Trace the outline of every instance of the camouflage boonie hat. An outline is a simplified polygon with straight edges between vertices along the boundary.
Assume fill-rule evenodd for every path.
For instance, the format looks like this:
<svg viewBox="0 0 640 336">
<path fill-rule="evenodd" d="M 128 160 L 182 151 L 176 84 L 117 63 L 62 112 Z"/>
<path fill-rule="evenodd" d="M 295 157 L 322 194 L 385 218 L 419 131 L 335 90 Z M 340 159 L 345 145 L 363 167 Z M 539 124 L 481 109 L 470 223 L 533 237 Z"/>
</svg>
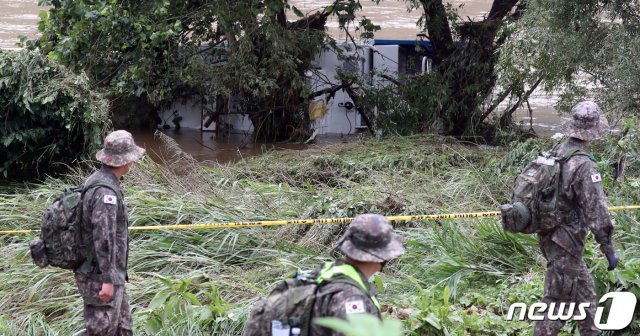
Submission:
<svg viewBox="0 0 640 336">
<path fill-rule="evenodd" d="M 365 262 L 387 262 L 403 254 L 404 250 L 401 237 L 393 232 L 393 227 L 385 217 L 373 214 L 364 214 L 356 217 L 351 224 L 347 231 L 338 244 L 339 250 L 353 260 Z"/>
<path fill-rule="evenodd" d="M 587 141 L 599 139 L 603 134 L 609 130 L 609 125 L 600 108 L 595 102 L 589 101 L 584 101 L 575 105 L 572 109 L 572 119 L 565 122 L 561 128 L 564 134 L 569 137 L 572 137 Z"/>
<path fill-rule="evenodd" d="M 137 146 L 134 141 L 132 136 L 129 132 L 122 130 L 117 130 L 107 135 L 104 142 L 104 148 L 97 152 L 96 157 L 99 161 L 109 166 L 116 167 L 120 167 L 140 159 L 145 153 L 145 149 Z"/>
</svg>

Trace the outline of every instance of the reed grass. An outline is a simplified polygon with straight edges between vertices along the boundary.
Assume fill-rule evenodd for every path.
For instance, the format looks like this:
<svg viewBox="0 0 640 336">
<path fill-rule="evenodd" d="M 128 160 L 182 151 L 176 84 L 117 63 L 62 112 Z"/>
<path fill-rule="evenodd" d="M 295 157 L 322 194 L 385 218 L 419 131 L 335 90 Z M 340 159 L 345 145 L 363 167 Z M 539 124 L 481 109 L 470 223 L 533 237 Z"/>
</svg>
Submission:
<svg viewBox="0 0 640 336">
<path fill-rule="evenodd" d="M 431 136 L 415 136 L 381 141 L 367 140 L 301 151 L 274 151 L 227 166 L 213 165 L 203 166 L 181 151 L 171 139 L 161 138 L 173 154 L 165 164 L 159 165 L 147 159 L 143 160 L 125 177 L 124 184 L 131 225 L 148 225 L 307 218 L 346 217 L 368 212 L 390 215 L 490 211 L 508 200 L 512 179 L 532 153 L 546 146 L 545 142 L 530 141 L 511 148 L 482 149 L 453 139 Z M 128 292 L 134 315 L 135 333 L 141 335 L 239 335 L 252 303 L 269 291 L 277 281 L 292 275 L 298 270 L 312 268 L 333 255 L 330 250 L 347 226 L 338 224 L 261 228 L 131 232 Z M 503 233 L 496 219 L 396 223 L 396 227 L 405 236 L 407 254 L 390 264 L 382 278 L 387 290 L 380 295 L 391 311 L 402 308 L 400 302 L 425 290 L 449 286 L 451 297 L 459 296 L 458 288 L 470 280 L 489 282 L 542 273 L 544 263 L 537 249 L 535 237 Z M 4 335 L 69 335 L 82 328 L 81 304 L 70 272 L 51 268 L 41 269 L 33 265 L 28 254 L 28 236 L 0 236 L 0 333 Z M 80 183 L 92 170 L 86 162 L 67 176 L 36 184 L 0 187 L 0 229 L 38 228 L 41 212 L 63 188 Z M 632 254 L 638 252 L 638 215 L 616 214 L 621 231 L 628 232 L 622 243 L 627 250 L 621 254 L 631 269 L 640 263 Z M 639 191 L 627 185 L 614 184 L 609 188 L 615 195 L 624 195 L 624 201 L 640 200 Z M 601 257 L 593 253 L 592 260 L 602 263 Z"/>
</svg>

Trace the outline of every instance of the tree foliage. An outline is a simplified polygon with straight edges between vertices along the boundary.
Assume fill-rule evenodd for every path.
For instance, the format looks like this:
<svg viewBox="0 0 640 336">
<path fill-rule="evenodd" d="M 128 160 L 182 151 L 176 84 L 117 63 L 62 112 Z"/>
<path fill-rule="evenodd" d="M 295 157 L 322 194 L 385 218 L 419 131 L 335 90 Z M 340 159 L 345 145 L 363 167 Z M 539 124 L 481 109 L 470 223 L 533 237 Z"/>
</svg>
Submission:
<svg viewBox="0 0 640 336">
<path fill-rule="evenodd" d="M 560 99 L 557 108 L 566 112 L 579 100 L 596 99 L 606 111 L 617 119 L 638 113 L 640 102 L 637 93 L 640 89 L 640 62 L 636 56 L 640 50 L 640 4 L 636 1 L 605 1 L 591 0 L 583 2 L 540 0 L 520 1 L 494 1 L 484 21 L 466 22 L 457 17 L 455 8 L 444 6 L 442 1 L 420 0 L 408 0 L 414 9 L 424 11 L 419 23 L 434 46 L 432 57 L 435 67 L 432 73 L 401 78 L 395 91 L 396 100 L 389 100 L 386 92 L 374 96 L 374 100 L 390 107 L 389 113 L 381 113 L 382 121 L 402 133 L 430 129 L 457 136 L 488 135 L 484 127 L 495 118 L 499 127 L 510 125 L 516 109 L 526 104 L 535 90 L 541 88 L 550 94 L 558 94 Z M 413 129 L 401 124 L 403 118 L 410 118 Z"/>
<path fill-rule="evenodd" d="M 306 74 L 312 60 L 324 48 L 339 50 L 326 33 L 326 21 L 334 15 L 343 29 L 356 22 L 360 0 L 336 0 L 314 13 L 304 14 L 285 0 L 237 1 L 154 1 L 132 2 L 49 0 L 40 2 L 52 7 L 39 24 L 42 36 L 33 46 L 75 71 L 85 71 L 91 80 L 107 90 L 116 107 L 142 101 L 158 108 L 184 97 L 202 101 L 211 117 L 226 111 L 249 115 L 259 139 L 281 139 L 308 127 L 306 108 L 309 100 L 322 94 L 330 94 L 341 88 L 348 89 L 359 111 L 373 120 L 375 107 L 380 111 L 375 125 L 382 128 L 395 127 L 405 133 L 429 130 L 457 136 L 487 136 L 487 123 L 496 114 L 501 125 L 508 125 L 516 109 L 526 103 L 534 90 L 540 86 L 550 92 L 561 92 L 560 108 L 565 110 L 577 100 L 590 96 L 603 103 L 606 109 L 620 113 L 638 110 L 638 54 L 638 2 L 589 0 L 583 6 L 569 1 L 531 0 L 495 0 L 483 21 L 462 20 L 454 8 L 441 0 L 405 0 L 411 9 L 423 13 L 417 23 L 432 44 L 433 52 L 421 51 L 434 61 L 434 72 L 398 78 L 397 86 L 373 92 L 351 75 L 340 77 L 338 85 L 311 93 Z M 365 17 L 356 25 L 364 37 L 370 37 L 377 27 Z M 499 109 L 506 100 L 507 109 Z"/>
<path fill-rule="evenodd" d="M 417 23 L 422 30 L 422 36 L 431 42 L 432 51 L 421 49 L 421 55 L 430 57 L 433 63 L 434 70 L 430 73 L 410 75 L 398 78 L 392 93 L 387 87 L 373 94 L 375 102 L 388 107 L 378 115 L 377 124 L 387 126 L 401 134 L 419 132 L 427 130 L 457 136 L 487 136 L 485 122 L 492 110 L 486 107 L 498 80 L 495 68 L 502 45 L 510 32 L 506 28 L 510 23 L 518 20 L 525 10 L 519 0 L 494 1 L 488 14 L 482 21 L 467 21 L 460 18 L 457 13 L 457 9 L 441 0 L 406 0 L 411 10 L 420 11 L 422 15 Z M 410 120 L 403 124 L 404 119 Z"/>
<path fill-rule="evenodd" d="M 40 25 L 42 36 L 32 47 L 38 47 L 52 59 L 59 61 L 76 71 L 84 70 L 94 82 L 107 89 L 111 97 L 139 97 L 156 106 L 168 103 L 179 97 L 202 99 L 207 107 L 213 106 L 216 99 L 238 112 L 248 114 L 259 138 L 282 138 L 308 121 L 306 115 L 301 112 L 310 94 L 304 74 L 311 61 L 323 47 L 328 36 L 324 28 L 329 16 L 336 15 L 342 26 L 355 20 L 355 12 L 362 7 L 358 0 L 337 0 L 317 12 L 305 15 L 285 0 L 193 1 L 92 1 L 48 0 L 41 3 L 52 7 L 48 15 L 43 15 Z M 375 27 L 368 25 L 363 28 L 365 32 Z M 212 114 L 221 112 L 212 108 Z"/>
<path fill-rule="evenodd" d="M 616 119 L 638 113 L 640 106 L 638 95 L 640 88 L 640 61 L 637 56 L 640 52 L 640 4 L 636 1 L 625 1 L 621 0 L 605 1 L 592 0 L 579 2 L 565 1 L 531 0 L 528 5 L 528 11 L 519 22 L 509 28 L 514 32 L 505 45 L 502 54 L 500 70 L 505 88 L 514 88 L 516 92 L 540 82 L 545 91 L 559 95 L 558 108 L 566 113 L 576 102 L 586 99 L 595 99 L 608 114 Z"/>
<path fill-rule="evenodd" d="M 0 131 L 0 174 L 6 178 L 31 178 L 57 170 L 54 163 L 62 162 L 66 163 L 76 159 L 88 150 L 101 143 L 101 137 L 106 124 L 108 105 L 106 101 L 92 89 L 86 76 L 72 74 L 66 69 L 52 62 L 39 53 L 23 50 L 17 52 L 0 50 L 0 118 L 3 122 Z"/>
</svg>

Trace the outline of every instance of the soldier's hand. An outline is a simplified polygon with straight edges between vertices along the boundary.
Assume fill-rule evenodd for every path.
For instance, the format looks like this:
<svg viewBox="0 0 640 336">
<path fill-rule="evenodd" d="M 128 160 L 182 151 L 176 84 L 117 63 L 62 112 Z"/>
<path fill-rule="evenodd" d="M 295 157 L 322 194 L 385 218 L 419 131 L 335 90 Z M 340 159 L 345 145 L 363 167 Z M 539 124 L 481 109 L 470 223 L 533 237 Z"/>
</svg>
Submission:
<svg viewBox="0 0 640 336">
<path fill-rule="evenodd" d="M 614 252 L 606 255 L 609 264 L 608 271 L 611 271 L 616 268 L 619 264 L 619 259 L 616 253 Z"/>
<path fill-rule="evenodd" d="M 113 297 L 114 293 L 114 287 L 112 283 L 103 283 L 101 289 L 99 293 L 99 296 L 102 301 L 106 303 L 110 301 Z"/>
<path fill-rule="evenodd" d="M 601 245 L 601 250 L 605 255 L 607 259 L 609 264 L 608 271 L 611 271 L 616 268 L 619 264 L 619 259 L 612 244 L 609 244 L 605 245 Z"/>
</svg>

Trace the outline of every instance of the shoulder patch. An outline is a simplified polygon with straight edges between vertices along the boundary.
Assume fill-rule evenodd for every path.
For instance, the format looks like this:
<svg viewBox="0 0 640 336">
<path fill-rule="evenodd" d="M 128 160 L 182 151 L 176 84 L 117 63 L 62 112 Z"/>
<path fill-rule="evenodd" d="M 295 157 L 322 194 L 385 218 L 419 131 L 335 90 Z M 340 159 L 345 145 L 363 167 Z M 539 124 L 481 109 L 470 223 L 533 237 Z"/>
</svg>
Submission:
<svg viewBox="0 0 640 336">
<path fill-rule="evenodd" d="M 108 204 L 117 205 L 117 197 L 113 195 L 104 195 L 103 199 L 103 203 Z"/>
<path fill-rule="evenodd" d="M 345 308 L 346 314 L 363 313 L 367 312 L 366 311 L 363 300 L 355 299 L 357 300 L 347 300 L 345 303 Z"/>
<path fill-rule="evenodd" d="M 601 177 L 602 176 L 598 173 L 591 175 L 592 182 L 595 183 L 600 182 L 602 181 Z"/>
</svg>

